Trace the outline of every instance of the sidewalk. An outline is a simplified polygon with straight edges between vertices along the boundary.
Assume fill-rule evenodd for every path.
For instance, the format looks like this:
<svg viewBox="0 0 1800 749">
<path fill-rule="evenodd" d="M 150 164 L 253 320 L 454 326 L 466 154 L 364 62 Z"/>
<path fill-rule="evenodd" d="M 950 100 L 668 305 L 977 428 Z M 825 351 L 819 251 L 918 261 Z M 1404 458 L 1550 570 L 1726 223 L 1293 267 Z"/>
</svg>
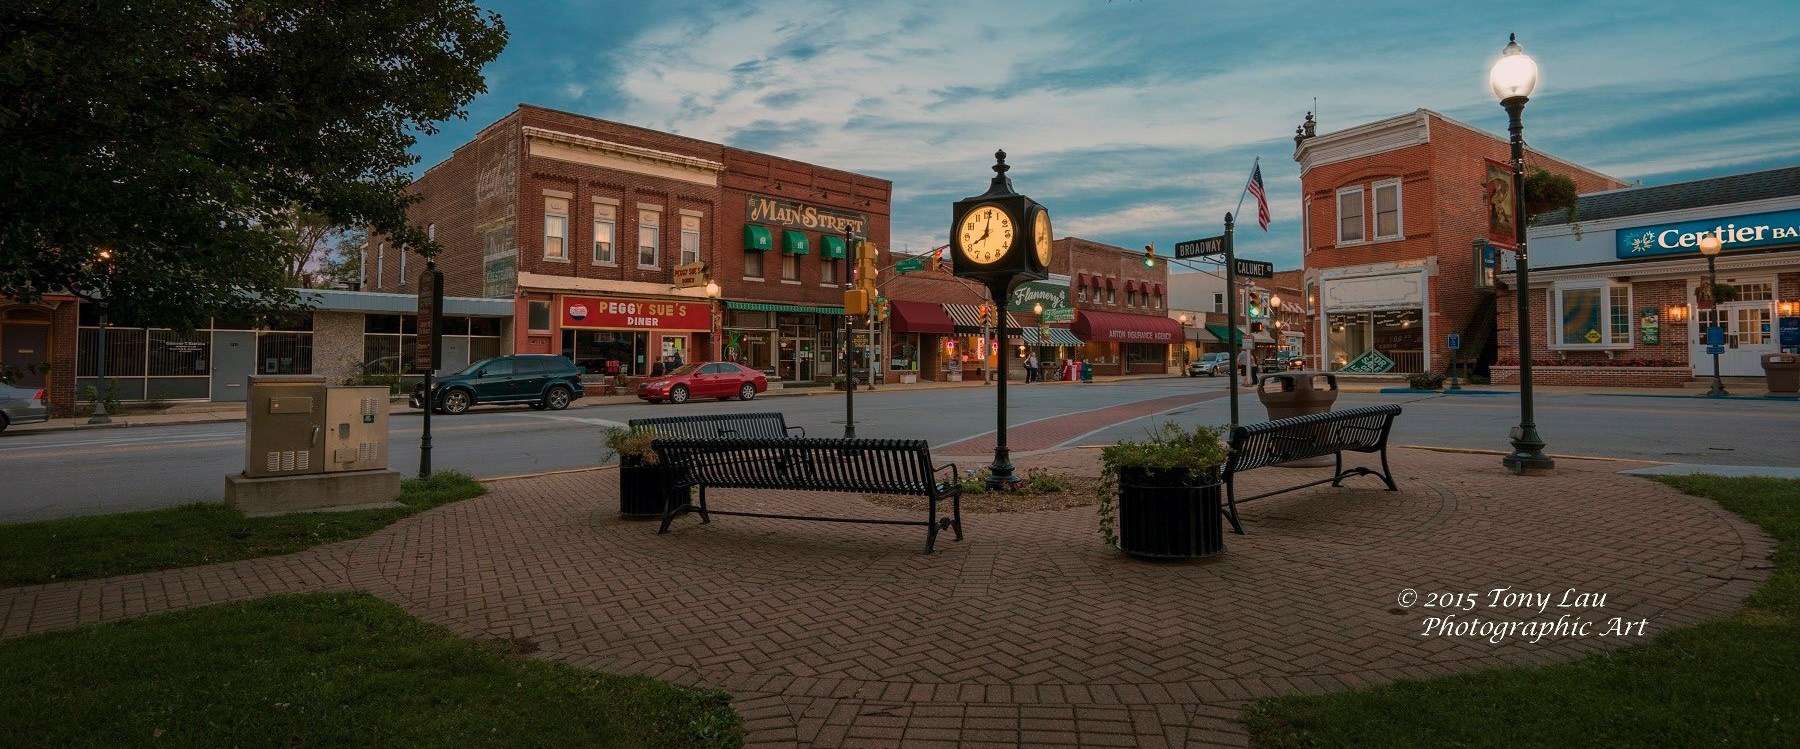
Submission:
<svg viewBox="0 0 1800 749">
<path fill-rule="evenodd" d="M 231 422 L 243 421 L 245 415 L 243 403 L 196 402 L 175 404 L 156 411 L 134 412 L 129 405 L 122 414 L 115 414 L 108 424 L 89 424 L 86 417 L 57 418 L 37 423 L 13 425 L 0 435 L 0 439 L 15 435 L 77 430 Z M 952 382 L 927 382 L 911 384 L 883 384 L 872 390 L 860 388 L 859 393 L 948 389 L 992 386 L 980 381 Z M 569 411 L 606 406 L 645 403 L 634 395 L 588 396 L 572 402 Z M 843 392 L 827 385 L 771 389 L 758 395 L 758 399 L 767 398 L 841 394 Z M 1096 376 L 1095 383 L 1165 379 L 1176 378 L 1180 375 L 1160 375 Z M 419 415 L 422 411 L 408 406 L 405 396 L 392 397 L 392 416 Z M 476 406 L 474 411 L 515 410 L 522 406 L 510 404 L 495 406 Z M 1075 385 L 1080 383 L 1061 381 L 1051 381 L 1032 385 Z M 1026 385 L 1020 380 L 1012 380 L 1013 385 Z"/>
</svg>

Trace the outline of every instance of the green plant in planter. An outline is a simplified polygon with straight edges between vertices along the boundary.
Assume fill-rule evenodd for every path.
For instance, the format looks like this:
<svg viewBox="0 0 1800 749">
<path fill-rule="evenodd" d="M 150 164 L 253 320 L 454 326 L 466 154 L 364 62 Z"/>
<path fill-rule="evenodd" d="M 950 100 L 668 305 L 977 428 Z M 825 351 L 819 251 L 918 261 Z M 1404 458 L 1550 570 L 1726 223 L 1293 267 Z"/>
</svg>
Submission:
<svg viewBox="0 0 1800 749">
<path fill-rule="evenodd" d="M 1581 236 L 1581 228 L 1579 223 L 1577 187 L 1572 179 L 1566 176 L 1552 173 L 1542 168 L 1534 168 L 1526 175 L 1524 194 L 1527 217 L 1558 211 L 1564 212 L 1573 234 L 1579 240 Z"/>
<path fill-rule="evenodd" d="M 638 465 L 657 465 L 658 456 L 651 446 L 657 434 L 651 429 L 633 429 L 616 427 L 606 430 L 605 445 L 619 456 L 621 463 L 630 463 Z"/>
<path fill-rule="evenodd" d="M 1101 455 L 1102 466 L 1098 508 L 1101 534 L 1108 546 L 1117 548 L 1117 504 L 1120 476 L 1126 474 L 1139 474 L 1170 485 L 1200 481 L 1214 476 L 1227 457 L 1227 448 L 1222 438 L 1224 428 L 1200 426 L 1187 430 L 1170 421 L 1154 431 L 1143 441 L 1123 441 L 1103 448 Z"/>
<path fill-rule="evenodd" d="M 1409 378 L 1409 387 L 1416 390 L 1438 390 L 1444 385 L 1446 378 L 1443 374 L 1434 372 L 1412 374 Z"/>
</svg>

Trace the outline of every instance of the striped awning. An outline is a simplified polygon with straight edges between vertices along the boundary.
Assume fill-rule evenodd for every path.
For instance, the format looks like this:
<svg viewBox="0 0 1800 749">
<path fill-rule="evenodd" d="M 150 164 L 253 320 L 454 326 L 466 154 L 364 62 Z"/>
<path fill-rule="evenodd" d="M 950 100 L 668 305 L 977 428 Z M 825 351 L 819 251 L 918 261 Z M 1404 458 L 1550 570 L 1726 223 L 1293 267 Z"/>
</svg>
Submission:
<svg viewBox="0 0 1800 749">
<path fill-rule="evenodd" d="M 981 328 L 980 313 L 976 305 L 947 303 L 942 306 L 954 322 L 956 327 L 964 332 L 976 332 Z M 1017 328 L 1021 327 L 1019 323 L 1011 313 L 1007 313 L 1005 325 L 1010 328 Z"/>
<path fill-rule="evenodd" d="M 1070 329 L 1061 327 L 1051 327 L 1043 329 L 1047 336 L 1039 336 L 1040 328 L 1027 327 L 1020 329 L 1021 336 L 1010 336 L 1010 341 L 1016 343 L 1022 340 L 1025 345 L 1034 346 L 1080 346 L 1084 344 Z"/>
</svg>

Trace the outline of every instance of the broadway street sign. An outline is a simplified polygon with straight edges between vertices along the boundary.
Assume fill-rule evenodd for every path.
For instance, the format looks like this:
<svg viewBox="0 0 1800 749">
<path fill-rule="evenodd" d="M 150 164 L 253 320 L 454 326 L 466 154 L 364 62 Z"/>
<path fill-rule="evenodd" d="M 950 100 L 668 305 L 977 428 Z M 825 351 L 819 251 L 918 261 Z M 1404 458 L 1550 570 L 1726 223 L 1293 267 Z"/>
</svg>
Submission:
<svg viewBox="0 0 1800 749">
<path fill-rule="evenodd" d="M 1273 274 L 1273 267 L 1271 263 L 1237 258 L 1234 261 L 1234 270 L 1238 276 L 1250 278 L 1270 278 Z"/>
<path fill-rule="evenodd" d="M 1224 234 L 1211 237 L 1191 240 L 1176 243 L 1174 250 L 1175 258 L 1184 259 L 1209 255 L 1220 254 L 1224 253 Z"/>
</svg>

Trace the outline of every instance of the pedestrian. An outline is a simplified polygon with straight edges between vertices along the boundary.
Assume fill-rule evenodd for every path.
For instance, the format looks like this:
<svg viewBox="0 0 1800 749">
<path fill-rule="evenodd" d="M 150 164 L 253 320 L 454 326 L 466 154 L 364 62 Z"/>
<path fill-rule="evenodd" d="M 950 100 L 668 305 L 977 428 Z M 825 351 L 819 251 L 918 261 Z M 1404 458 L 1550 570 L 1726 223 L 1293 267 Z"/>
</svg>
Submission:
<svg viewBox="0 0 1800 749">
<path fill-rule="evenodd" d="M 1248 377 L 1245 384 L 1253 386 L 1257 383 L 1257 374 L 1254 356 L 1249 349 L 1244 349 L 1239 352 L 1238 365 L 1242 376 Z"/>
<path fill-rule="evenodd" d="M 678 350 L 672 354 L 669 366 L 669 370 L 678 369 L 683 365 L 683 359 Z"/>
<path fill-rule="evenodd" d="M 1035 352 L 1029 353 L 1025 359 L 1026 383 L 1036 382 L 1040 379 L 1038 375 L 1039 365 Z"/>
<path fill-rule="evenodd" d="M 665 373 L 665 365 L 663 361 L 659 359 L 653 363 L 651 371 L 651 377 L 662 377 Z"/>
</svg>

